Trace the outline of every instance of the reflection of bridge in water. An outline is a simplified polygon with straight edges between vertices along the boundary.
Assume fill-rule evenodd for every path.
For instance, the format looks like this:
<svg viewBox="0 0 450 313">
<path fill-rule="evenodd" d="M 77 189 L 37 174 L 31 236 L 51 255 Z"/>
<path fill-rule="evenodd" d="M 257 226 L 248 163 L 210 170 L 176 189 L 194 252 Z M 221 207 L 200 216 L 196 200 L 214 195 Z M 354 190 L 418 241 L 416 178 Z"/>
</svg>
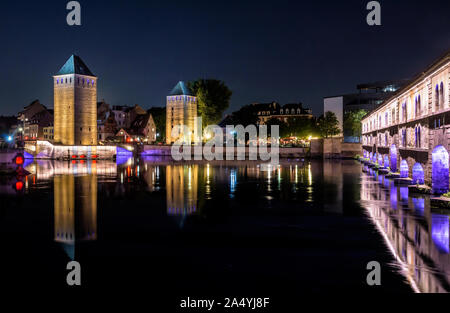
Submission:
<svg viewBox="0 0 450 313">
<path fill-rule="evenodd" d="M 361 197 L 363 205 L 366 209 L 370 218 L 384 239 L 386 244 L 397 261 L 401 271 L 410 283 L 416 292 L 450 292 L 449 215 L 435 212 L 430 209 L 430 202 L 428 197 L 420 195 L 408 195 L 408 187 L 399 187 L 394 185 L 392 180 L 388 179 L 367 168 L 369 175 L 362 174 Z"/>
</svg>

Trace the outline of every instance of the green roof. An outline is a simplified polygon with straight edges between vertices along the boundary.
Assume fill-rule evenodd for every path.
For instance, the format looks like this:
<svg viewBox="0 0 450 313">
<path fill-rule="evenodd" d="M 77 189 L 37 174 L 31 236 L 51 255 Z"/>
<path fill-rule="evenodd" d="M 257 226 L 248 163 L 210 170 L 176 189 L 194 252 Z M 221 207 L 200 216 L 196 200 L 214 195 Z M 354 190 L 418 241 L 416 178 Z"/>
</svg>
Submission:
<svg viewBox="0 0 450 313">
<path fill-rule="evenodd" d="M 75 55 L 72 55 L 61 68 L 57 74 L 55 75 L 77 74 L 91 76 L 95 76 L 89 69 L 86 65 L 82 60 L 81 58 Z"/>
<path fill-rule="evenodd" d="M 192 94 L 189 89 L 183 81 L 179 81 L 177 85 L 173 88 L 169 95 L 170 96 L 183 95 L 192 96 Z"/>
</svg>

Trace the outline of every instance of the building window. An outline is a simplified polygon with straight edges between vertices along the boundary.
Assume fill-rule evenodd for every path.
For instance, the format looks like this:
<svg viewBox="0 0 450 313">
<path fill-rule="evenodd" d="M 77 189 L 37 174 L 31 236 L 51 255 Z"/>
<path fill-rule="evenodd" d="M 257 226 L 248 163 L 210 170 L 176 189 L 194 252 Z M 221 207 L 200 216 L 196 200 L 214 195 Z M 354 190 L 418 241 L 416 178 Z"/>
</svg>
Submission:
<svg viewBox="0 0 450 313">
<path fill-rule="evenodd" d="M 404 128 L 402 131 L 402 146 L 405 147 L 406 147 L 406 131 Z"/>
<path fill-rule="evenodd" d="M 444 85 L 442 81 L 440 85 L 439 98 L 440 106 L 443 107 L 444 107 Z"/>
<path fill-rule="evenodd" d="M 439 94 L 439 85 L 436 85 L 435 92 L 435 106 L 437 111 L 439 108 L 439 102 L 440 101 L 439 97 L 440 99 Z"/>
<path fill-rule="evenodd" d="M 406 103 L 405 101 L 402 105 L 402 117 L 403 121 L 406 121 L 407 117 L 407 112 Z"/>
</svg>

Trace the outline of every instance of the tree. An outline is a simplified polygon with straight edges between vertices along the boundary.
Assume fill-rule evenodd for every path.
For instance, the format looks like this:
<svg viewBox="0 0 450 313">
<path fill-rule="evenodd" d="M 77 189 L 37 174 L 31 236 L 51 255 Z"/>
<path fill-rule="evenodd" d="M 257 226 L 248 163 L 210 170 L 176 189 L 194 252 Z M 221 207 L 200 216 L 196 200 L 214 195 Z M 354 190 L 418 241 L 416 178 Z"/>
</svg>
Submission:
<svg viewBox="0 0 450 313">
<path fill-rule="evenodd" d="M 290 134 L 288 136 L 294 136 L 302 139 L 306 139 L 311 136 L 311 137 L 315 137 L 319 135 L 316 125 L 316 118 L 298 117 L 290 117 L 287 122 Z"/>
<path fill-rule="evenodd" d="M 357 137 L 360 138 L 362 130 L 361 125 L 361 121 L 367 113 L 367 111 L 360 109 L 361 110 L 351 111 L 345 112 L 344 117 L 343 128 L 344 126 L 344 134 L 347 136 Z"/>
<path fill-rule="evenodd" d="M 271 126 L 274 125 L 278 125 L 279 127 L 279 134 L 280 138 L 283 138 L 289 136 L 289 125 L 283 121 L 278 120 L 280 119 L 275 118 L 271 118 L 264 124 L 268 126 L 267 127 L 268 136 L 271 136 Z"/>
<path fill-rule="evenodd" d="M 197 115 L 202 117 L 203 128 L 209 125 L 218 124 L 222 118 L 222 115 L 229 106 L 232 93 L 231 91 L 222 81 L 213 79 L 200 79 L 188 83 L 188 86 L 191 91 L 197 98 Z"/>
<path fill-rule="evenodd" d="M 340 134 L 341 132 L 339 125 L 339 122 L 334 112 L 328 111 L 326 111 L 324 115 L 320 116 L 318 120 L 318 127 L 320 132 L 322 136 L 326 138 L 334 136 Z"/>
<path fill-rule="evenodd" d="M 160 135 L 156 137 L 157 142 L 164 142 L 165 138 L 166 128 L 166 108 L 162 107 L 151 107 L 147 112 L 152 115 L 156 128 L 156 132 Z"/>
<path fill-rule="evenodd" d="M 245 126 L 252 125 L 256 125 L 258 120 L 258 116 L 256 110 L 255 112 L 254 106 L 250 104 L 251 105 L 246 105 L 242 107 L 237 111 L 233 112 L 229 118 L 229 122 L 233 125 L 241 125 Z"/>
</svg>

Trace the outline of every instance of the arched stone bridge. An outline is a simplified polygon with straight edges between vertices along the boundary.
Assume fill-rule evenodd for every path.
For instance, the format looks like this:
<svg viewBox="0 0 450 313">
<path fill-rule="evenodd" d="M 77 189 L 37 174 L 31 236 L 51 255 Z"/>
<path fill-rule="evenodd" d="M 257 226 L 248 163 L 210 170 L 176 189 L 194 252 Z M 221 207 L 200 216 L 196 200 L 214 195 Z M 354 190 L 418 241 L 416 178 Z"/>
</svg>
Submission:
<svg viewBox="0 0 450 313">
<path fill-rule="evenodd" d="M 362 121 L 363 155 L 384 167 L 389 167 L 392 172 L 398 172 L 402 178 L 412 178 L 413 182 L 432 186 L 433 192 L 439 194 L 449 192 L 450 111 L 450 51 L 427 68 L 407 85 L 390 98 L 385 101 L 375 110 L 369 113 Z"/>
</svg>

